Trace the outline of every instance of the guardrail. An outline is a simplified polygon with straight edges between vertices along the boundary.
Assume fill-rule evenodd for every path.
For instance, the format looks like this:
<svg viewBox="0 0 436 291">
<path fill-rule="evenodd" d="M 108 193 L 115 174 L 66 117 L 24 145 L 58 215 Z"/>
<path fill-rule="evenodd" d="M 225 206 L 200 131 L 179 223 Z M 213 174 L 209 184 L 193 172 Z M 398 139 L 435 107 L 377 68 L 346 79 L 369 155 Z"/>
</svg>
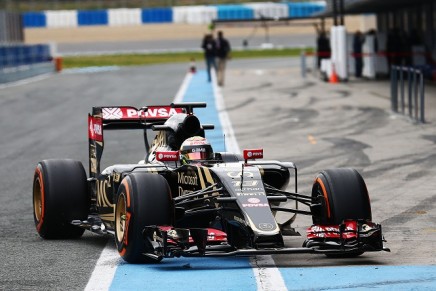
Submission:
<svg viewBox="0 0 436 291">
<path fill-rule="evenodd" d="M 394 112 L 399 112 L 406 115 L 406 107 L 408 108 L 407 113 L 412 119 L 425 124 L 425 79 L 422 70 L 413 67 L 395 66 L 391 66 L 391 107 Z M 405 94 L 405 88 L 407 85 L 407 101 Z"/>
</svg>

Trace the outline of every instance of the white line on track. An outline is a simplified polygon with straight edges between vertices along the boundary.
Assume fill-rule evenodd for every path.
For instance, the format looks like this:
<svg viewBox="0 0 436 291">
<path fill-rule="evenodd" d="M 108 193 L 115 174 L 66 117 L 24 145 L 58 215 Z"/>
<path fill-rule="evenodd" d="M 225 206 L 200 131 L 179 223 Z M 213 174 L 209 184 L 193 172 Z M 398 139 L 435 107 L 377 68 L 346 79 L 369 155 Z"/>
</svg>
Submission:
<svg viewBox="0 0 436 291">
<path fill-rule="evenodd" d="M 257 256 L 250 258 L 250 261 L 256 281 L 258 291 L 277 291 L 288 290 L 281 274 L 274 261 L 270 255 L 263 255 L 261 256 Z M 241 151 L 239 146 L 229 117 L 225 108 L 225 102 L 221 90 L 217 85 L 215 72 L 212 72 L 213 90 L 215 97 L 216 106 L 223 131 L 226 137 L 226 150 L 235 153 L 240 153 Z"/>
<path fill-rule="evenodd" d="M 11 82 L 3 84 L 0 85 L 0 89 L 19 86 L 28 84 L 42 80 L 46 79 L 53 75 L 55 73 L 46 73 L 40 75 L 13 82 Z"/>
<path fill-rule="evenodd" d="M 116 271 L 117 267 L 122 261 L 118 253 L 114 248 L 114 241 L 110 238 L 96 263 L 96 265 L 92 274 L 84 291 L 102 291 L 109 290 Z M 174 99 L 174 103 L 180 102 L 182 101 L 192 77 L 192 73 L 188 73 L 184 79 L 181 86 L 178 91 Z"/>
<path fill-rule="evenodd" d="M 115 243 L 110 239 L 102 252 L 96 264 L 95 268 L 84 291 L 98 291 L 109 290 L 118 265 L 122 260 L 112 246 Z M 278 291 L 287 290 L 284 280 L 274 261 L 271 256 L 267 255 L 252 257 L 250 261 L 256 281 L 258 291 Z M 215 96 L 215 101 L 223 131 L 226 136 L 226 150 L 230 152 L 240 153 L 240 149 L 236 139 L 230 119 L 225 109 L 225 105 L 223 96 L 221 90 L 217 85 L 215 72 L 212 76 L 213 91 Z M 175 103 L 182 101 L 192 77 L 192 73 L 188 73 L 185 78 L 174 99 Z"/>
<path fill-rule="evenodd" d="M 117 267 L 122 261 L 118 253 L 114 248 L 114 243 L 113 239 L 109 239 L 98 260 L 88 283 L 86 287 L 85 286 L 85 291 L 98 291 L 109 290 L 116 271 Z"/>
<path fill-rule="evenodd" d="M 175 103 L 179 103 L 182 102 L 183 98 L 185 95 L 188 87 L 190 83 L 193 76 L 192 73 L 187 73 L 183 81 L 181 86 L 178 91 L 173 102 Z"/>
</svg>

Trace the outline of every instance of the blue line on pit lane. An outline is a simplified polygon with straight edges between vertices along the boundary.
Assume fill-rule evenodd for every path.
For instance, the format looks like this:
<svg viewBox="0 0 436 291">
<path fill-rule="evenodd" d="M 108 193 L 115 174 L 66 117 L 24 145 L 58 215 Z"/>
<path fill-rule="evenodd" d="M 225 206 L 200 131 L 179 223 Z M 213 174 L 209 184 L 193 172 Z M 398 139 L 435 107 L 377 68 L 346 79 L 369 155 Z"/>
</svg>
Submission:
<svg viewBox="0 0 436 291">
<path fill-rule="evenodd" d="M 180 291 L 197 289 L 202 290 L 257 290 L 256 282 L 252 268 L 249 262 L 248 258 L 178 258 L 164 259 L 161 263 L 152 265 L 137 265 L 122 263 L 117 267 L 110 289 L 114 291 L 121 290 L 167 290 L 171 289 Z M 202 70 L 194 74 L 183 98 L 183 102 L 207 102 L 207 108 L 196 108 L 194 112 L 202 124 L 214 124 L 216 129 L 206 131 L 206 136 L 211 143 L 215 151 L 225 151 L 223 137 L 223 133 L 215 103 L 215 99 L 212 84 L 207 81 L 206 71 Z"/>
<path fill-rule="evenodd" d="M 345 266 L 343 267 L 296 268 L 280 268 L 281 273 L 288 290 L 340 290 L 346 289 L 359 290 L 377 289 L 382 290 L 436 290 L 436 266 Z"/>
<path fill-rule="evenodd" d="M 136 265 L 124 263 L 118 266 L 110 290 L 176 290 L 180 291 L 187 290 L 253 290 L 257 290 L 255 277 L 247 258 L 237 258 L 233 257 L 221 258 L 204 258 L 180 258 L 164 259 L 161 263 L 153 265 Z"/>
<path fill-rule="evenodd" d="M 223 131 L 220 121 L 218 111 L 216 107 L 212 83 L 208 82 L 206 71 L 201 70 L 194 74 L 183 98 L 183 102 L 207 102 L 207 108 L 198 108 L 194 109 L 194 113 L 199 119 L 202 124 L 212 124 L 216 127 L 214 130 L 206 130 L 205 134 L 207 139 L 212 145 L 215 152 L 221 152 L 225 151 Z"/>
</svg>

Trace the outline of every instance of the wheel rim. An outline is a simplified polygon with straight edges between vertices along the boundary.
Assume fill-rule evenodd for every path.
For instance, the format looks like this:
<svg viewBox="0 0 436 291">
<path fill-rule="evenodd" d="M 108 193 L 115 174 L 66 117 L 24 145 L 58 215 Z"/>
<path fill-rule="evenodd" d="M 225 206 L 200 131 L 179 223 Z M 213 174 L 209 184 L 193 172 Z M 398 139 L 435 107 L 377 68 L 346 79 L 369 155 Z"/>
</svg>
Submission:
<svg viewBox="0 0 436 291">
<path fill-rule="evenodd" d="M 121 243 L 123 240 L 125 234 L 126 228 L 126 214 L 127 216 L 126 201 L 125 194 L 121 193 L 119 197 L 117 202 L 116 211 L 115 224 L 117 241 Z"/>
<path fill-rule="evenodd" d="M 34 183 L 33 192 L 33 200 L 35 219 L 36 217 L 37 222 L 41 221 L 42 215 L 43 199 L 40 179 L 41 178 L 37 177 Z"/>
</svg>

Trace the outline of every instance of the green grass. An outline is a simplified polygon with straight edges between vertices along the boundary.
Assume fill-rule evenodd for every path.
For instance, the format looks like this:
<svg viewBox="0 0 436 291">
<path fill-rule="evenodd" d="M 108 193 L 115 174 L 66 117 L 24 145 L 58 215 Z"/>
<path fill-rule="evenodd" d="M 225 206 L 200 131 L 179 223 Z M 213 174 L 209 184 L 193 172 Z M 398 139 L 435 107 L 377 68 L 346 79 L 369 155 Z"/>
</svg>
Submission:
<svg viewBox="0 0 436 291">
<path fill-rule="evenodd" d="M 73 68 L 95 66 L 126 66 L 147 65 L 169 63 L 180 63 L 184 62 L 188 63 L 193 58 L 197 61 L 203 61 L 203 54 L 200 52 L 184 52 L 182 53 L 160 53 L 138 54 L 120 54 L 108 55 L 86 56 L 71 56 L 63 57 L 63 68 Z M 263 50 L 252 50 L 232 51 L 232 59 L 255 58 L 286 57 L 299 56 L 301 51 L 300 49 L 267 49 Z"/>
</svg>

